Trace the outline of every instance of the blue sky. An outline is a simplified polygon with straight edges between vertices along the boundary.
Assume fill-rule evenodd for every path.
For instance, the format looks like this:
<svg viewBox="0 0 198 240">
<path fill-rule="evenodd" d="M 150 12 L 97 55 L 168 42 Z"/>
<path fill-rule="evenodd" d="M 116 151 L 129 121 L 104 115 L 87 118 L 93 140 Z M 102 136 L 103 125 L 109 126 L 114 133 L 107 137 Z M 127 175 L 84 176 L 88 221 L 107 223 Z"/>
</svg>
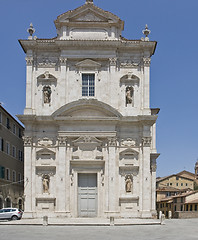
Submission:
<svg viewBox="0 0 198 240">
<path fill-rule="evenodd" d="M 158 43 L 155 54 L 152 58 L 151 71 L 151 107 L 161 109 L 157 123 L 157 144 L 158 152 L 162 154 L 158 159 L 158 163 L 157 176 L 163 176 L 178 172 L 183 170 L 194 171 L 194 164 L 198 157 L 198 130 L 197 126 L 198 120 L 198 79 L 198 57 L 198 47 L 196 44 L 198 37 L 198 0 L 124 0 L 120 1 L 116 0 L 94 0 L 94 3 L 99 7 L 115 14 L 125 21 L 125 29 L 122 35 L 129 39 L 140 39 L 142 36 L 142 31 L 147 23 L 151 31 L 150 40 L 156 40 Z M 56 36 L 55 26 L 53 22 L 58 15 L 84 4 L 85 0 L 0 0 L 0 70 L 1 74 L 0 79 L 0 101 L 7 110 L 13 115 L 22 114 L 25 106 L 25 55 L 18 42 L 18 39 L 26 39 L 28 36 L 27 29 L 31 21 L 36 29 L 35 35 L 39 38 L 50 38 Z"/>
</svg>

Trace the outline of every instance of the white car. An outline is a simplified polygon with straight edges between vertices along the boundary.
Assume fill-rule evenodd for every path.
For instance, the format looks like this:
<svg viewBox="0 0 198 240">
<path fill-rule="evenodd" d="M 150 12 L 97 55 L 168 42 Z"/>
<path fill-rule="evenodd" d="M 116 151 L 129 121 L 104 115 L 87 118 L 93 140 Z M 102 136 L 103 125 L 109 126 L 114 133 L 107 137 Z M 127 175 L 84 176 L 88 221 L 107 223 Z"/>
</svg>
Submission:
<svg viewBox="0 0 198 240">
<path fill-rule="evenodd" d="M 4 209 L 0 209 L 0 219 L 5 219 L 14 220 L 18 220 L 22 218 L 23 211 L 17 208 L 2 208 Z"/>
</svg>

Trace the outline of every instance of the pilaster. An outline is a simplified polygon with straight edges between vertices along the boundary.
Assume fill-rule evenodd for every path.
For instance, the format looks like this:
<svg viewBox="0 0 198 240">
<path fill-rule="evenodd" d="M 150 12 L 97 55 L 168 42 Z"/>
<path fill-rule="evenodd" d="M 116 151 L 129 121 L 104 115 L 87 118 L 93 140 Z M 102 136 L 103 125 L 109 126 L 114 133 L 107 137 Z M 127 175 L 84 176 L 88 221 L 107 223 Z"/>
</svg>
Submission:
<svg viewBox="0 0 198 240">
<path fill-rule="evenodd" d="M 150 151 L 151 141 L 151 137 L 143 137 L 142 140 L 142 210 L 141 217 L 143 218 L 147 217 L 151 217 L 151 182 L 150 163 Z"/>
<path fill-rule="evenodd" d="M 143 93 L 143 114 L 149 114 L 150 112 L 150 65 L 151 59 L 148 57 L 144 57 L 143 60 L 144 72 L 144 76 Z"/>
<path fill-rule="evenodd" d="M 62 56 L 59 58 L 60 68 L 60 79 L 59 83 L 60 85 L 59 90 L 60 100 L 59 102 L 63 104 L 64 102 L 65 104 L 67 100 L 66 98 L 68 90 L 66 82 L 67 80 L 66 76 L 67 70 L 67 58 L 66 58 Z"/>
<path fill-rule="evenodd" d="M 33 88 L 33 61 L 32 50 L 29 54 L 31 55 L 27 55 L 25 59 L 26 61 L 26 107 L 24 111 L 24 114 L 31 114 L 33 113 L 32 104 L 33 98 L 32 94 Z"/>
<path fill-rule="evenodd" d="M 32 169 L 32 137 L 26 136 L 24 138 L 23 136 L 24 144 L 24 157 L 26 164 L 24 164 L 24 198 L 25 196 L 24 208 L 26 215 L 26 217 L 32 217 L 33 206 L 34 202 L 33 203 L 32 189 L 34 185 L 34 183 L 32 177 L 33 173 L 35 173 L 35 169 Z"/>
<path fill-rule="evenodd" d="M 117 91 L 118 93 L 117 88 L 117 82 L 115 81 L 116 77 L 117 58 L 116 57 L 114 58 L 109 58 L 109 71 L 110 77 L 109 81 L 110 79 L 109 88 L 109 94 L 111 95 L 110 99 L 110 103 L 113 107 L 117 108 Z"/>
<path fill-rule="evenodd" d="M 108 210 L 109 214 L 113 214 L 112 215 L 116 213 L 118 201 L 117 203 L 117 177 L 118 177 L 116 173 L 116 149 L 117 141 L 115 137 L 108 139 L 108 204 L 109 208 Z"/>
<path fill-rule="evenodd" d="M 56 193 L 57 197 L 57 211 L 61 212 L 65 212 L 66 210 L 66 195 L 68 194 L 70 194 L 65 191 L 66 187 L 66 176 L 65 178 L 66 172 L 66 147 L 67 139 L 64 137 L 59 137 L 57 140 L 58 146 L 57 171 L 56 184 L 57 189 Z"/>
</svg>

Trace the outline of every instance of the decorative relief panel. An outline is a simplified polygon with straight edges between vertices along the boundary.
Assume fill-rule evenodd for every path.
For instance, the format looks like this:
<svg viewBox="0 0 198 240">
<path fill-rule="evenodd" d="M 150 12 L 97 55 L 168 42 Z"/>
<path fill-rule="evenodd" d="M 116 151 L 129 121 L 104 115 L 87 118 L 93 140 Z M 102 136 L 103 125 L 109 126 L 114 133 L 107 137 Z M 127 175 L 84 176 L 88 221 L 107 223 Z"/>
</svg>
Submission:
<svg viewBox="0 0 198 240">
<path fill-rule="evenodd" d="M 138 60 L 133 59 L 135 60 L 128 59 L 130 60 L 121 60 L 120 63 L 120 67 L 125 68 L 132 68 L 136 67 L 140 65 L 140 60 L 136 59 Z"/>
<path fill-rule="evenodd" d="M 38 141 L 38 146 L 45 147 L 49 147 L 54 145 L 53 141 L 54 140 L 46 137 L 43 138 L 39 138 Z"/>
<path fill-rule="evenodd" d="M 40 67 L 44 68 L 45 67 L 54 67 L 58 65 L 59 61 L 58 57 L 52 57 L 45 56 L 41 57 L 38 57 L 36 63 L 37 66 Z"/>
<path fill-rule="evenodd" d="M 56 173 L 56 167 L 54 166 L 36 166 L 36 173 L 38 176 L 42 176 L 43 177 L 45 175 L 54 176 Z"/>
<path fill-rule="evenodd" d="M 129 147 L 129 148 L 137 146 L 137 139 L 128 138 L 126 139 L 122 139 L 120 143 L 120 146 L 123 147 Z"/>
</svg>

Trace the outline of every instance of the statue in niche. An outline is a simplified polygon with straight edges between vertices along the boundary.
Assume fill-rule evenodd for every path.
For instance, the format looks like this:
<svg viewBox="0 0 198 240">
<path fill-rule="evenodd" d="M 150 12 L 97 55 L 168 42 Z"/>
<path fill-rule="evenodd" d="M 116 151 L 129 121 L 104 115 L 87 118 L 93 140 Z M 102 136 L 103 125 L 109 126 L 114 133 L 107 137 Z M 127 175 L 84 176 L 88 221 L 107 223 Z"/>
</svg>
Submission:
<svg viewBox="0 0 198 240">
<path fill-rule="evenodd" d="M 44 102 L 45 103 L 50 103 L 51 101 L 51 92 L 52 94 L 51 87 L 49 86 L 44 86 L 43 88 Z"/>
<path fill-rule="evenodd" d="M 132 192 L 132 177 L 128 175 L 127 175 L 125 179 L 125 186 L 126 192 Z"/>
<path fill-rule="evenodd" d="M 50 179 L 48 175 L 44 175 L 43 178 L 42 182 L 43 186 L 43 193 L 49 193 L 49 183 Z"/>
<path fill-rule="evenodd" d="M 132 104 L 133 91 L 133 87 L 127 87 L 126 90 L 126 104 Z"/>
</svg>

